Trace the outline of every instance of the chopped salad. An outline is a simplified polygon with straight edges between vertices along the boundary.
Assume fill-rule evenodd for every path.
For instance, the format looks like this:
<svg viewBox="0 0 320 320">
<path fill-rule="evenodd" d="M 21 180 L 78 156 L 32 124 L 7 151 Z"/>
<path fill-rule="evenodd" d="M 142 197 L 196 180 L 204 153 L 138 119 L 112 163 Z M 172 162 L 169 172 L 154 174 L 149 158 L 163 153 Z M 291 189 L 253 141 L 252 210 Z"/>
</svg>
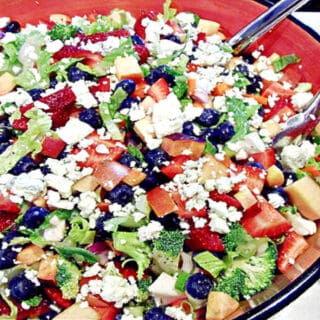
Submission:
<svg viewBox="0 0 320 320">
<path fill-rule="evenodd" d="M 122 9 L 115 9 L 108 15 L 69 16 L 54 13 L 46 23 L 22 25 L 11 18 L 0 17 L 0 319 L 75 319 L 80 320 L 225 319 L 237 309 L 240 302 L 269 287 L 277 273 L 286 273 L 309 246 L 306 237 L 316 232 L 316 222 L 319 218 L 320 178 L 320 129 L 319 124 L 305 141 L 298 141 L 279 150 L 272 149 L 272 140 L 290 117 L 302 111 L 313 97 L 311 83 L 300 81 L 299 75 L 286 71 L 301 61 L 295 54 L 265 56 L 262 47 L 248 54 L 235 56 L 217 22 L 204 19 L 191 12 L 178 12 L 166 1 L 161 12 L 147 12 L 137 18 Z"/>
</svg>

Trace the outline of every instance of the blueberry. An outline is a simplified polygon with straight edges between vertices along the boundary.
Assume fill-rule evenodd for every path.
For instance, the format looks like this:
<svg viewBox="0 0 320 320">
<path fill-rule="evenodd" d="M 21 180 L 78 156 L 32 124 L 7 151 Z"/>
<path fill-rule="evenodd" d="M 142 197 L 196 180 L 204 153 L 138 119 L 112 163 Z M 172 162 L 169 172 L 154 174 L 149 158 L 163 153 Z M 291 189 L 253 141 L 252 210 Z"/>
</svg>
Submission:
<svg viewBox="0 0 320 320">
<path fill-rule="evenodd" d="M 120 204 L 121 205 L 125 205 L 130 202 L 133 198 L 134 193 L 133 192 L 132 188 L 129 186 L 124 184 L 120 184 L 115 187 L 108 193 L 107 197 L 111 202 Z"/>
<path fill-rule="evenodd" d="M 50 76 L 50 88 L 55 88 L 58 82 L 56 78 L 56 76 Z"/>
<path fill-rule="evenodd" d="M 232 137 L 235 133 L 233 125 L 230 122 L 226 121 L 222 123 L 216 128 L 218 131 L 218 141 L 219 143 L 223 143 L 231 139 Z"/>
<path fill-rule="evenodd" d="M 43 164 L 41 165 L 40 166 L 40 170 L 42 173 L 42 174 L 46 175 L 52 172 L 48 165 L 44 164 Z"/>
<path fill-rule="evenodd" d="M 165 65 L 161 65 L 155 69 L 151 71 L 149 75 L 145 77 L 146 82 L 150 85 L 151 85 L 161 78 L 164 78 L 169 85 L 175 84 L 174 83 L 174 76 L 169 72 L 171 72 L 171 68 L 169 66 Z"/>
<path fill-rule="evenodd" d="M 263 117 L 265 113 L 265 111 L 263 107 L 262 107 L 258 109 L 258 115 L 261 117 Z"/>
<path fill-rule="evenodd" d="M 144 316 L 144 320 L 170 320 L 171 318 L 165 314 L 165 309 L 161 307 L 154 307 L 152 308 L 146 312 Z"/>
<path fill-rule="evenodd" d="M 14 260 L 15 260 L 18 253 L 15 249 L 19 248 L 17 247 L 19 246 L 10 246 L 5 249 L 0 249 L 0 270 L 7 269 L 12 267 L 15 265 Z"/>
<path fill-rule="evenodd" d="M 123 80 L 116 84 L 115 90 L 119 89 L 117 88 L 122 88 L 129 96 L 135 91 L 136 85 L 135 81 L 130 79 L 127 79 Z"/>
<path fill-rule="evenodd" d="M 146 191 L 148 191 L 159 185 L 159 175 L 155 172 L 148 168 L 143 171 L 147 174 L 147 175 L 145 179 L 140 183 L 140 187 Z"/>
<path fill-rule="evenodd" d="M 96 232 L 96 238 L 105 240 L 105 239 L 110 237 L 111 236 L 111 232 L 104 230 L 104 222 L 110 220 L 113 216 L 112 214 L 108 213 L 107 213 L 102 216 L 101 216 L 96 220 L 96 224 L 95 228 Z"/>
<path fill-rule="evenodd" d="M 74 82 L 81 80 L 92 80 L 93 76 L 87 72 L 80 69 L 74 65 L 70 67 L 69 68 L 67 72 L 69 81 Z"/>
<path fill-rule="evenodd" d="M 26 227 L 30 229 L 35 229 L 37 228 L 44 222 L 45 218 L 49 213 L 49 211 L 43 207 L 33 206 L 28 209 L 25 213 L 21 221 L 21 224 Z"/>
<path fill-rule="evenodd" d="M 260 92 L 260 91 L 262 87 L 262 80 L 261 76 L 257 75 L 252 76 L 248 77 L 249 82 L 250 80 L 250 85 L 249 85 L 246 87 L 247 93 L 252 94 L 256 94 L 254 93 Z"/>
<path fill-rule="evenodd" d="M 167 153 L 162 149 L 161 148 L 157 148 L 147 152 L 145 155 L 145 159 L 148 164 L 152 167 L 159 167 L 163 166 L 164 162 L 169 161 L 169 157 Z"/>
<path fill-rule="evenodd" d="M 88 124 L 92 127 L 96 129 L 101 128 L 102 126 L 102 120 L 98 111 L 94 108 L 88 108 L 90 109 L 86 109 L 80 112 L 79 117 L 80 120 Z"/>
<path fill-rule="evenodd" d="M 3 142 L 5 143 L 0 143 L 0 154 L 4 152 L 11 144 L 10 142 Z"/>
<path fill-rule="evenodd" d="M 255 61 L 255 60 L 252 55 L 248 53 L 243 53 L 245 54 L 242 54 L 243 61 L 249 64 L 253 64 Z"/>
<path fill-rule="evenodd" d="M 134 167 L 139 165 L 139 160 L 132 155 L 128 153 L 123 153 L 119 159 L 118 161 L 122 164 L 129 167 Z"/>
<path fill-rule="evenodd" d="M 19 237 L 23 235 L 20 232 L 16 231 L 11 231 L 7 233 L 2 240 L 3 242 L 10 243 L 10 241 L 16 237 Z"/>
<path fill-rule="evenodd" d="M 0 126 L 7 127 L 11 127 L 10 121 L 8 117 L 4 117 L 6 118 L 2 118 L 0 121 Z"/>
<path fill-rule="evenodd" d="M 210 127 L 218 123 L 219 119 L 219 112 L 213 109 L 205 108 L 201 114 L 200 116 L 195 119 L 195 122 L 201 125 L 206 127 Z"/>
<path fill-rule="evenodd" d="M 251 161 L 246 164 L 253 167 L 261 168 L 259 169 L 265 169 L 263 165 L 259 162 L 255 161 Z"/>
<path fill-rule="evenodd" d="M 34 282 L 27 278 L 26 273 L 22 272 L 11 279 L 8 284 L 8 289 L 9 287 L 11 297 L 18 301 L 31 299 L 39 293 L 39 286 L 37 286 Z"/>
<path fill-rule="evenodd" d="M 6 127 L 0 127 L 0 143 L 8 142 L 12 136 L 11 134 L 11 130 L 10 130 Z"/>
<path fill-rule="evenodd" d="M 218 129 L 214 128 L 206 128 L 201 131 L 201 135 L 199 136 L 205 140 L 207 140 L 208 139 L 211 143 L 216 144 L 218 142 L 219 138 L 219 133 Z"/>
<path fill-rule="evenodd" d="M 282 163 L 278 160 L 277 159 L 275 165 L 281 170 L 283 171 L 284 167 L 283 169 Z"/>
<path fill-rule="evenodd" d="M 37 88 L 35 88 L 28 91 L 28 92 L 31 97 L 32 97 L 33 101 L 35 101 L 41 98 L 41 94 L 45 92 L 45 90 L 43 89 Z"/>
<path fill-rule="evenodd" d="M 29 172 L 37 168 L 37 164 L 36 163 L 32 158 L 26 156 L 24 157 L 16 163 L 16 165 L 11 169 L 11 173 L 15 175 L 20 175 L 18 174 Z"/>
<path fill-rule="evenodd" d="M 129 109 L 131 108 L 133 104 L 139 104 L 139 100 L 137 98 L 133 97 L 129 97 L 125 99 L 124 99 L 120 105 L 119 109 Z"/>
<path fill-rule="evenodd" d="M 58 313 L 56 311 L 52 310 L 50 311 L 40 316 L 39 315 L 39 320 L 51 320 L 55 318 L 55 317 Z"/>
<path fill-rule="evenodd" d="M 195 273 L 188 278 L 186 285 L 186 290 L 188 294 L 192 297 L 196 299 L 201 299 L 199 300 L 205 299 L 208 297 L 209 293 L 212 289 L 214 284 L 213 285 L 213 280 L 208 276 L 204 274 L 200 273 Z"/>
<path fill-rule="evenodd" d="M 132 37 L 131 35 L 131 39 L 133 44 L 144 45 L 144 42 L 142 38 L 137 35 L 133 35 Z"/>
<path fill-rule="evenodd" d="M 0 30 L 0 39 L 1 39 L 5 36 L 5 32 L 4 32 Z"/>
<path fill-rule="evenodd" d="M 11 21 L 6 25 L 5 30 L 6 32 L 19 33 L 21 29 L 21 27 L 19 23 L 20 22 L 15 21 Z"/>
<path fill-rule="evenodd" d="M 167 230 L 171 231 L 179 229 L 180 221 L 180 220 L 177 214 L 173 213 L 168 214 L 160 218 L 158 217 L 152 212 L 150 218 L 150 220 L 155 220 L 160 222 L 163 227 Z"/>
<path fill-rule="evenodd" d="M 183 123 L 183 126 L 182 133 L 190 136 L 195 136 L 194 127 L 194 125 L 192 121 L 187 121 Z"/>
<path fill-rule="evenodd" d="M 238 64 L 235 69 L 238 72 L 242 73 L 244 76 L 248 77 L 249 75 L 249 71 L 248 67 L 244 64 Z"/>
<path fill-rule="evenodd" d="M 286 181 L 286 183 L 291 180 L 293 182 L 297 180 L 298 179 L 296 174 L 292 171 L 285 169 L 284 168 L 283 173 L 284 174 Z"/>
<path fill-rule="evenodd" d="M 171 34 L 167 35 L 163 38 L 169 40 L 176 43 L 181 44 L 181 40 L 180 39 L 177 35 Z"/>
</svg>

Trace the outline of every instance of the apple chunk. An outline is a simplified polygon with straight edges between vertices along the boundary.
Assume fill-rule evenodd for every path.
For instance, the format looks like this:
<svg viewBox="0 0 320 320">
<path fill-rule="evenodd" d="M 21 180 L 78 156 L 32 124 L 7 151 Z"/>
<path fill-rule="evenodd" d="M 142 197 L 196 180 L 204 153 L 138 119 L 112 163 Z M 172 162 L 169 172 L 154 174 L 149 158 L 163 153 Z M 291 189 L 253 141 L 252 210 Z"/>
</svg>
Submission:
<svg viewBox="0 0 320 320">
<path fill-rule="evenodd" d="M 115 61 L 115 63 L 116 75 L 119 80 L 127 79 L 131 79 L 136 81 L 140 81 L 143 77 L 143 74 L 141 69 L 136 58 L 132 56 L 128 56 L 130 57 L 117 57 Z"/>
<path fill-rule="evenodd" d="M 308 219 L 312 220 L 316 220 L 320 218 L 320 201 L 319 203 L 320 195 L 320 187 L 311 177 L 307 176 L 285 187 L 285 190 L 288 194 L 290 200 L 298 209 L 301 214 Z"/>
</svg>

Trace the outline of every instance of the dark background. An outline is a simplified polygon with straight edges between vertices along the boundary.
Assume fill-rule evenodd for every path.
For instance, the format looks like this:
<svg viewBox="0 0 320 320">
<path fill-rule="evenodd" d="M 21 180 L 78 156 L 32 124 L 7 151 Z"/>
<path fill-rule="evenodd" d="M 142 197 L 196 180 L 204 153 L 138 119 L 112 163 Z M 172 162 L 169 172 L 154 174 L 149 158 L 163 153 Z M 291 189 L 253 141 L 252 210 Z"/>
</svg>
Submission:
<svg viewBox="0 0 320 320">
<path fill-rule="evenodd" d="M 320 0 L 313 0 L 311 1 L 306 5 L 299 10 L 300 11 L 319 11 L 320 13 Z M 275 3 L 279 0 L 269 0 L 270 2 Z"/>
</svg>

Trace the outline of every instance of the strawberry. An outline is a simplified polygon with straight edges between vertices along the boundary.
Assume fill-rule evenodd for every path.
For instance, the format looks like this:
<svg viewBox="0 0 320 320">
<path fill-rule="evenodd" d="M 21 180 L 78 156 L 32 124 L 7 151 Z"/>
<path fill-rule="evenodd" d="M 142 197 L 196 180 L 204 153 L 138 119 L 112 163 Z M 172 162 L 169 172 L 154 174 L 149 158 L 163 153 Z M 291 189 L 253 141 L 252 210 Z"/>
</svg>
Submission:
<svg viewBox="0 0 320 320">
<path fill-rule="evenodd" d="M 0 314 L 3 315 L 10 315 L 10 308 L 4 300 L 0 297 Z"/>
<path fill-rule="evenodd" d="M 285 117 L 286 115 L 282 113 L 284 110 L 287 115 L 288 118 L 289 117 L 293 115 L 294 115 L 293 105 L 292 105 L 290 97 L 280 97 L 278 101 L 276 101 L 274 106 L 271 108 L 265 108 L 265 112 L 263 117 L 264 121 L 266 121 L 273 118 L 277 116 L 279 117 L 281 121 L 284 121 L 283 117 Z"/>
<path fill-rule="evenodd" d="M 308 242 L 306 241 L 304 237 L 298 234 L 294 231 L 290 231 L 292 232 L 289 232 L 281 246 L 279 252 L 278 257 L 277 266 L 280 272 L 284 273 L 294 264 L 294 260 L 306 250 L 309 246 Z"/>
<path fill-rule="evenodd" d="M 167 97 L 170 91 L 169 88 L 168 84 L 164 78 L 160 78 L 149 88 L 147 93 L 155 100 L 158 102 L 159 101 Z"/>
<path fill-rule="evenodd" d="M 43 299 L 40 304 L 36 307 L 31 307 L 31 308 L 27 310 L 22 308 L 20 304 L 17 304 L 18 309 L 18 313 L 16 319 L 17 320 L 23 320 L 37 318 L 47 313 L 51 310 L 49 301 L 45 299 Z"/>
<path fill-rule="evenodd" d="M 255 194 L 260 194 L 264 186 L 265 180 L 266 175 L 264 170 L 260 168 L 247 165 L 237 165 L 237 170 L 239 174 L 244 171 L 246 178 L 245 180 L 238 183 L 234 185 L 233 190 L 234 191 L 236 192 L 240 190 L 242 186 L 247 186 L 251 192 L 252 191 Z"/>
<path fill-rule="evenodd" d="M 199 34 L 198 32 L 197 39 L 194 41 L 195 45 L 198 45 L 200 41 L 206 42 L 206 34 L 204 32 L 200 32 Z"/>
<path fill-rule="evenodd" d="M 276 237 L 280 236 L 288 231 L 292 227 L 288 220 L 282 215 L 268 202 L 264 199 L 262 199 L 245 211 L 245 213 L 241 221 L 241 225 L 245 228 L 250 235 L 254 237 Z"/>
<path fill-rule="evenodd" d="M 135 33 L 143 39 L 145 39 L 146 36 L 145 31 L 145 26 L 142 25 L 142 21 L 147 18 L 151 20 L 156 21 L 157 17 L 157 13 L 156 13 L 153 11 L 149 11 L 148 13 L 141 16 L 137 19 L 135 23 L 134 28 Z"/>
<path fill-rule="evenodd" d="M 224 246 L 221 239 L 220 238 L 219 234 L 215 232 L 212 232 L 207 224 L 204 227 L 200 228 L 195 228 L 193 224 L 194 223 L 190 223 L 190 228 L 189 239 L 186 240 L 186 244 L 190 247 L 191 250 L 202 250 L 217 251 L 219 252 L 224 251 Z"/>
<path fill-rule="evenodd" d="M 275 150 L 272 148 L 267 148 L 264 152 L 260 152 L 252 154 L 250 154 L 250 158 L 251 158 L 255 159 L 253 160 L 260 163 L 265 167 L 263 168 L 267 169 L 276 163 L 276 157 Z"/>
<path fill-rule="evenodd" d="M 57 158 L 62 151 L 66 145 L 66 143 L 62 140 L 58 138 L 55 138 L 48 136 L 44 138 L 44 139 L 42 142 L 42 149 L 40 153 L 45 156 L 55 158 Z"/>
<path fill-rule="evenodd" d="M 241 209 L 242 207 L 241 203 L 238 200 L 231 196 L 223 193 L 219 193 L 218 191 L 214 190 L 210 192 L 210 198 L 215 201 L 220 201 L 225 202 L 228 206 L 232 206 L 238 208 L 236 209 Z"/>
<path fill-rule="evenodd" d="M 86 42 L 96 43 L 97 42 L 105 41 L 110 37 L 116 37 L 121 38 L 119 37 L 124 37 L 128 38 L 130 35 L 129 31 L 124 29 L 118 29 L 120 30 L 115 30 L 107 32 L 100 32 L 88 35 L 84 37 L 83 41 Z"/>
<path fill-rule="evenodd" d="M 146 95 L 145 88 L 146 90 L 147 83 L 143 80 L 138 82 L 137 81 L 135 90 L 132 95 L 133 97 L 137 97 L 143 99 Z"/>
<path fill-rule="evenodd" d="M 181 155 L 176 157 L 175 157 L 171 160 L 169 164 L 167 165 L 162 166 L 160 170 L 163 174 L 167 176 L 168 178 L 173 179 L 175 175 L 180 174 L 184 172 L 183 165 L 185 162 L 191 159 L 190 156 L 185 155 Z"/>
<path fill-rule="evenodd" d="M 141 64 L 146 62 L 149 56 L 150 56 L 150 52 L 149 51 L 145 45 L 134 44 L 134 48 L 135 52 L 139 55 L 139 61 Z"/>
<path fill-rule="evenodd" d="M 93 66 L 102 60 L 103 56 L 99 53 L 95 53 L 88 50 L 82 49 L 75 46 L 70 45 L 66 45 L 52 56 L 56 60 L 60 60 L 64 58 L 83 58 L 84 60 L 83 59 L 84 64 L 86 64 L 90 66 Z"/>
<path fill-rule="evenodd" d="M 51 301 L 56 303 L 59 307 L 63 308 L 67 308 L 72 305 L 72 301 L 67 299 L 63 298 L 61 290 L 55 287 L 49 287 L 45 286 L 44 288 L 44 292 L 45 294 Z"/>
<path fill-rule="evenodd" d="M 7 229 L 13 225 L 15 220 L 18 216 L 18 214 L 14 213 L 7 212 L 3 211 L 0 211 L 0 232 L 2 232 Z"/>
</svg>

